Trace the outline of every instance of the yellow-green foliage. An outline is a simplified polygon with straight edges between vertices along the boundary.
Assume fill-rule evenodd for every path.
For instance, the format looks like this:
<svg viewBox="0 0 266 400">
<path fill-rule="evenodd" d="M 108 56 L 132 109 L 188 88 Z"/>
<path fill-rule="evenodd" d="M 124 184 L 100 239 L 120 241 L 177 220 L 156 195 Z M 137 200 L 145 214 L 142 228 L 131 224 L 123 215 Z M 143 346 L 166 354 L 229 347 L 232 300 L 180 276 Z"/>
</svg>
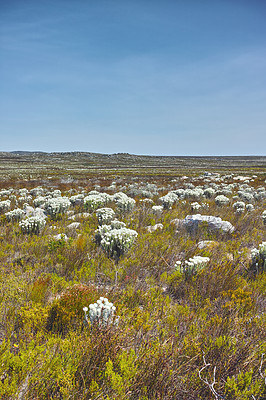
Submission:
<svg viewBox="0 0 266 400">
<path fill-rule="evenodd" d="M 266 396 L 265 382 L 266 372 L 266 317 L 265 310 L 266 272 L 251 269 L 251 250 L 265 240 L 265 227 L 261 219 L 262 210 L 266 209 L 264 200 L 254 201 L 255 211 L 236 214 L 231 204 L 225 207 L 217 207 L 213 198 L 204 200 L 209 206 L 201 214 L 220 216 L 224 220 L 231 222 L 236 228 L 233 234 L 209 231 L 205 223 L 194 235 L 189 234 L 184 227 L 175 225 L 172 220 L 185 218 L 191 211 L 191 199 L 176 201 L 172 208 L 155 215 L 150 204 L 143 205 L 138 195 L 135 209 L 127 213 L 120 213 L 112 202 L 116 215 L 129 228 L 137 230 L 138 237 L 131 249 L 115 263 L 95 242 L 95 234 L 98 224 L 95 212 L 82 217 L 83 205 L 71 206 L 69 214 L 64 214 L 55 222 L 49 218 L 41 234 L 27 237 L 21 234 L 18 224 L 6 220 L 4 216 L 0 216 L 0 398 L 4 400 L 18 399 L 33 400 L 59 399 L 88 400 L 211 400 L 216 398 L 204 380 L 212 381 L 215 369 L 215 389 L 219 397 L 228 400 L 264 400 Z M 135 169 L 134 176 L 126 168 L 118 171 L 110 170 L 77 174 L 73 185 L 62 183 L 59 173 L 51 170 L 51 180 L 37 182 L 13 180 L 1 185 L 16 188 L 46 185 L 49 190 L 60 189 L 63 195 L 69 196 L 68 189 L 83 190 L 87 193 L 98 183 L 105 192 L 114 180 L 126 191 L 130 184 L 137 182 L 154 183 L 161 188 L 153 198 L 154 204 L 159 205 L 159 198 L 170 190 L 186 184 L 181 180 L 174 182 L 185 174 L 188 182 L 194 177 L 193 185 L 203 185 L 199 170 Z M 103 327 L 85 323 L 83 308 L 97 301 L 102 295 L 116 306 L 115 315 L 120 317 L 118 325 Z M 176 261 L 184 261 L 197 255 L 209 257 L 211 261 L 202 269 L 189 277 L 175 270 Z M 80 224 L 76 232 L 69 232 L 67 226 L 72 220 L 72 212 Z M 263 186 L 266 176 L 257 172 L 254 187 Z M 149 233 L 147 225 L 163 224 L 163 228 Z M 55 235 L 66 233 L 69 238 L 56 240 Z M 199 241 L 213 241 L 200 248 Z M 200 376 L 199 371 L 204 367 L 204 359 L 207 364 Z M 236 183 L 232 178 L 228 183 Z"/>
</svg>

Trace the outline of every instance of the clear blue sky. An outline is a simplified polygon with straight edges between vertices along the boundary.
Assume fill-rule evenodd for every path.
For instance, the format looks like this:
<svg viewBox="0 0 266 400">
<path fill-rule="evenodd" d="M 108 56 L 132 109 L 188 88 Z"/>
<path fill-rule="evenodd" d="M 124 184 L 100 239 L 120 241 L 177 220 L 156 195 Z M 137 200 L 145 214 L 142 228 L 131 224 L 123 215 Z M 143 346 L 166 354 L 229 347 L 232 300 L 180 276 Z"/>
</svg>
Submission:
<svg viewBox="0 0 266 400">
<path fill-rule="evenodd" d="M 96 0 L 0 0 L 0 151 L 24 150 L 55 151 L 86 151 L 104 153 L 126 152 L 135 154 L 174 155 L 266 155 L 266 0 Z"/>
</svg>

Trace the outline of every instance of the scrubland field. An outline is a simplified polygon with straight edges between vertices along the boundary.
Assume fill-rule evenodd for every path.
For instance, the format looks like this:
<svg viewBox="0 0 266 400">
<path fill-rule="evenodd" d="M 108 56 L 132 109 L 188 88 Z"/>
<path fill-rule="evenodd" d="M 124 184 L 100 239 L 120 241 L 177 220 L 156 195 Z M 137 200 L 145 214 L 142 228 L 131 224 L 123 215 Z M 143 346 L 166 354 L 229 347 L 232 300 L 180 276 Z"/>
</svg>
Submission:
<svg viewBox="0 0 266 400">
<path fill-rule="evenodd" d="M 266 400 L 266 157 L 154 157 L 123 154 L 108 155 L 89 153 L 17 153 L 0 153 L 0 399 L 16 399 L 73 399 L 146 400 L 150 399 L 183 400 L 211 399 L 242 400 Z"/>
</svg>

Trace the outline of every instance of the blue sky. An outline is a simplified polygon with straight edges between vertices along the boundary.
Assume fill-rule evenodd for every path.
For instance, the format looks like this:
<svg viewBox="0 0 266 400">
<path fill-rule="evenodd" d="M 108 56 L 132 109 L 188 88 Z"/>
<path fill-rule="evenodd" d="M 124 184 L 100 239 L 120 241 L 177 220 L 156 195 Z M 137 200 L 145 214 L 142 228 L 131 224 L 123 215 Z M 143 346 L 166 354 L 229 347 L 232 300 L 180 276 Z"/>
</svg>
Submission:
<svg viewBox="0 0 266 400">
<path fill-rule="evenodd" d="M 1 0 L 0 8 L 0 151 L 24 150 L 35 151 L 84 151 L 104 153 L 128 152 L 134 154 L 177 155 L 266 155 L 266 2 L 262 0 L 163 0 L 31 0 Z"/>
</svg>

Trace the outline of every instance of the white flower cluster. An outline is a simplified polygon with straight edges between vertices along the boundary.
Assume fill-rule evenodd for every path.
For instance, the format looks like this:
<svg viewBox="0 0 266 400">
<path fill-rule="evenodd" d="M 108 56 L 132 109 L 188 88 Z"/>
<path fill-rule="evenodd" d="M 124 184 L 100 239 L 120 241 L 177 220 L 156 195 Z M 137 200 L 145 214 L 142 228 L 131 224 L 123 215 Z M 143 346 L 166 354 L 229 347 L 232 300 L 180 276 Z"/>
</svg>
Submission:
<svg viewBox="0 0 266 400">
<path fill-rule="evenodd" d="M 11 202 L 10 200 L 2 200 L 4 201 L 0 201 L 0 212 L 4 212 L 6 211 L 10 208 Z"/>
<path fill-rule="evenodd" d="M 154 205 L 153 207 L 152 205 L 152 210 L 154 214 L 159 215 L 163 212 L 164 207 L 160 205 Z"/>
<path fill-rule="evenodd" d="M 115 215 L 115 211 L 114 213 L 113 209 L 109 208 L 105 207 L 107 208 L 100 208 L 96 211 L 96 215 L 98 220 L 99 225 L 107 224 L 111 222 L 113 219 Z"/>
<path fill-rule="evenodd" d="M 266 225 L 266 209 L 264 212 L 263 210 L 262 217 L 264 225 Z"/>
<path fill-rule="evenodd" d="M 242 201 L 238 201 L 234 203 L 233 206 L 234 209 L 237 214 L 240 214 L 244 212 L 246 206 L 244 202 Z"/>
<path fill-rule="evenodd" d="M 170 209 L 173 205 L 174 203 L 178 201 L 179 198 L 178 195 L 173 192 L 170 192 L 164 196 L 160 197 L 159 200 L 162 204 L 164 209 Z"/>
<path fill-rule="evenodd" d="M 23 233 L 32 234 L 32 233 L 37 234 L 43 229 L 46 223 L 45 218 L 38 216 L 33 216 L 19 222 L 19 225 Z"/>
<path fill-rule="evenodd" d="M 118 192 L 112 196 L 112 200 L 115 202 L 120 211 L 125 212 L 131 211 L 135 206 L 136 203 L 134 199 L 128 196 L 124 193 L 122 192 Z"/>
<path fill-rule="evenodd" d="M 53 219 L 58 217 L 59 214 L 62 214 L 66 212 L 70 206 L 71 204 L 68 198 L 66 197 L 54 197 L 56 198 L 48 199 L 48 200 L 45 205 L 45 208 L 48 215 L 50 215 Z"/>
<path fill-rule="evenodd" d="M 109 302 L 107 298 L 101 297 L 100 298 L 96 303 L 92 304 L 89 305 L 89 316 L 92 327 L 95 323 L 97 323 L 99 327 L 105 327 L 109 326 L 114 323 L 116 326 L 118 323 L 120 318 L 116 318 L 113 322 L 114 314 L 117 308 L 112 304 L 114 303 Z M 85 320 L 87 324 L 88 322 L 88 317 L 87 315 L 88 307 L 84 307 L 83 310 L 85 314 Z"/>
<path fill-rule="evenodd" d="M 8 189 L 10 190 L 6 189 L 2 189 L 1 191 L 0 189 L 0 197 L 6 197 L 10 196 L 13 191 L 13 189 Z"/>
<path fill-rule="evenodd" d="M 227 197 L 223 195 L 219 195 L 215 197 L 215 202 L 217 206 L 221 207 L 227 205 L 230 201 L 231 200 Z"/>
<path fill-rule="evenodd" d="M 38 196 L 42 196 L 44 192 L 44 189 L 41 187 L 38 187 L 31 189 L 30 192 L 31 195 L 36 197 Z"/>
<path fill-rule="evenodd" d="M 259 248 L 254 248 L 251 252 L 252 263 L 257 267 L 263 269 L 261 270 L 266 270 L 266 242 L 262 242 L 259 246 Z"/>
<path fill-rule="evenodd" d="M 101 241 L 101 245 L 106 252 L 111 256 L 119 257 L 127 251 L 132 245 L 135 239 L 138 235 L 136 231 L 126 228 L 120 228 L 118 229 L 113 229 L 105 233 L 102 237 Z"/>
<path fill-rule="evenodd" d="M 38 207 L 46 203 L 47 200 L 48 199 L 43 196 L 37 196 L 33 201 L 34 206 L 37 207 Z"/>
<path fill-rule="evenodd" d="M 84 202 L 84 195 L 83 193 L 79 193 L 81 194 L 74 195 L 69 198 L 70 201 L 72 205 L 82 205 Z"/>
<path fill-rule="evenodd" d="M 51 194 L 53 198 L 61 197 L 61 190 L 57 189 L 53 191 L 49 194 Z"/>
<path fill-rule="evenodd" d="M 145 207 L 146 205 L 150 205 L 154 204 L 154 201 L 152 199 L 148 198 L 143 198 L 145 199 L 141 199 L 139 200 L 141 204 L 142 203 Z"/>
<path fill-rule="evenodd" d="M 26 196 L 30 193 L 29 192 L 27 188 L 22 188 L 18 190 L 18 192 L 19 196 L 26 197 L 28 197 Z"/>
<path fill-rule="evenodd" d="M 84 205 L 86 209 L 94 210 L 100 207 L 102 207 L 106 205 L 108 201 L 112 200 L 111 199 L 111 196 L 106 193 L 100 193 L 96 191 L 91 191 L 84 199 Z"/>
<path fill-rule="evenodd" d="M 111 221 L 111 225 L 104 225 L 100 226 L 96 231 L 96 240 L 102 247 L 106 251 L 109 256 L 113 256 L 118 258 L 128 250 L 132 245 L 134 241 L 138 234 L 135 230 L 130 229 L 126 228 L 124 223 L 117 220 Z"/>
<path fill-rule="evenodd" d="M 190 258 L 184 262 L 178 261 L 175 264 L 175 270 L 185 274 L 187 275 L 191 275 L 199 270 L 203 269 L 210 260 L 209 257 L 195 256 L 191 258 Z"/>
<path fill-rule="evenodd" d="M 6 213 L 5 214 L 7 221 L 19 221 L 24 215 L 25 217 L 25 211 L 19 208 L 17 208 L 13 210 Z"/>
<path fill-rule="evenodd" d="M 123 222 L 116 219 L 112 221 L 111 222 L 111 228 L 114 229 L 119 229 L 127 227 L 125 226 L 127 225 Z"/>
<path fill-rule="evenodd" d="M 216 193 L 214 189 L 210 187 L 206 188 L 204 191 L 204 195 L 206 198 L 210 198 L 214 197 Z"/>
<path fill-rule="evenodd" d="M 146 197 L 151 198 L 154 196 L 158 195 L 158 188 L 155 184 L 151 183 L 145 183 L 141 182 L 139 185 L 138 183 L 130 184 L 128 187 L 127 192 L 130 196 L 137 197 L 135 196 L 142 197 Z"/>
<path fill-rule="evenodd" d="M 200 209 L 201 207 L 201 206 L 198 202 L 194 202 L 192 203 L 191 204 L 191 209 L 194 211 L 196 211 Z"/>
<path fill-rule="evenodd" d="M 246 210 L 249 211 L 249 212 L 254 210 L 254 208 L 253 204 L 249 203 L 250 204 L 246 204 Z"/>
</svg>

